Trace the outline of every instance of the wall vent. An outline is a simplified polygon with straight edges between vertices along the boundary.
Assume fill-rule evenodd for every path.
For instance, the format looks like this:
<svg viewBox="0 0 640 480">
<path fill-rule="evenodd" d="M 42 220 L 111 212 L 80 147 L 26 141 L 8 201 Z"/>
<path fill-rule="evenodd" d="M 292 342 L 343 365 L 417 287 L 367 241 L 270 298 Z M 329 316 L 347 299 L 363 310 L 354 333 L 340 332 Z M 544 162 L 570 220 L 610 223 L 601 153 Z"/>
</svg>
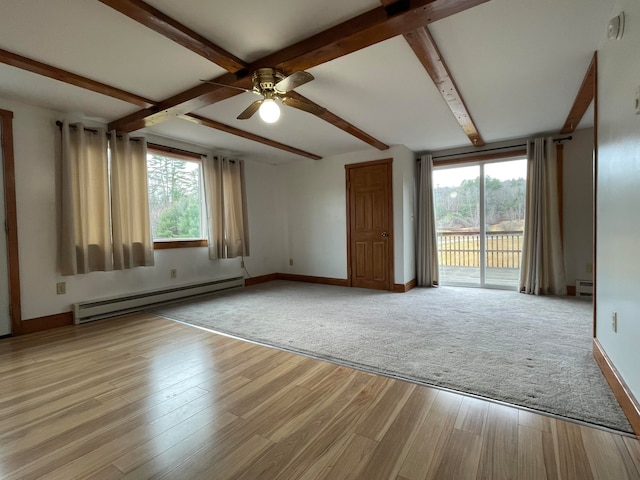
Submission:
<svg viewBox="0 0 640 480">
<path fill-rule="evenodd" d="M 112 316 L 140 310 L 145 307 L 178 300 L 186 298 L 244 286 L 244 277 L 233 277 L 218 280 L 195 283 L 149 291 L 123 295 L 77 303 L 73 304 L 74 323 L 79 324 Z"/>
</svg>

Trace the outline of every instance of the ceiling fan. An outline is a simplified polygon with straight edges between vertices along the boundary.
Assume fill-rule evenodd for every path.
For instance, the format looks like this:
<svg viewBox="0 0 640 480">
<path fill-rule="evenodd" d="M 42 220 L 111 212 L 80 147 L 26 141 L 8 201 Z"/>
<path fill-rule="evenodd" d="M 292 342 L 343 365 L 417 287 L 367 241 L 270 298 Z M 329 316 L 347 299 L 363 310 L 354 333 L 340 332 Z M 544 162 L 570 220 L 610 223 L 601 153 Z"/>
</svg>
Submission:
<svg viewBox="0 0 640 480">
<path fill-rule="evenodd" d="M 253 102 L 236 118 L 241 120 L 250 119 L 257 111 L 264 122 L 271 123 L 277 121 L 280 115 L 280 109 L 275 100 L 279 100 L 285 105 L 318 115 L 324 113 L 326 109 L 308 101 L 286 95 L 292 90 L 313 80 L 313 75 L 305 71 L 297 71 L 286 77 L 282 72 L 272 68 L 261 68 L 254 71 L 252 75 L 253 88 L 251 90 L 212 81 L 204 81 L 204 82 L 254 93 L 264 97 Z"/>
</svg>

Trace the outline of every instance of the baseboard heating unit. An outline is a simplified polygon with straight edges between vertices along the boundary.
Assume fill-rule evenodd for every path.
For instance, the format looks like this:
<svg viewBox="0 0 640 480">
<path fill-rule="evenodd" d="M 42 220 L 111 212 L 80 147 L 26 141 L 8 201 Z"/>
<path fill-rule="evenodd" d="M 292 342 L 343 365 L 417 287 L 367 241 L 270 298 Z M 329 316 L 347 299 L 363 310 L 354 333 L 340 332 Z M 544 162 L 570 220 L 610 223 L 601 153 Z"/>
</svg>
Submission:
<svg viewBox="0 0 640 480">
<path fill-rule="evenodd" d="M 79 324 L 112 316 L 136 311 L 149 306 L 178 300 L 186 298 L 244 286 L 244 278 L 240 276 L 217 280 L 201 282 L 143 292 L 93 300 L 93 301 L 80 302 L 73 305 L 74 323 Z"/>
<path fill-rule="evenodd" d="M 593 280 L 580 280 L 580 279 L 576 281 L 576 297 L 589 298 L 593 297 Z"/>
</svg>

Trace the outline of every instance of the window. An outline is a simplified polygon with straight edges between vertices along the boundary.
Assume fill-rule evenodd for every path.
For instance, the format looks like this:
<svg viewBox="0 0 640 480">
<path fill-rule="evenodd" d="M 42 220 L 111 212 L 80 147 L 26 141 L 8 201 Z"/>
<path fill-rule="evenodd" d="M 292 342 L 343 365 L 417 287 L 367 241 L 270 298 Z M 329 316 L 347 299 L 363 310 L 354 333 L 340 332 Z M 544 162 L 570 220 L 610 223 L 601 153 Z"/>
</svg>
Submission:
<svg viewBox="0 0 640 480">
<path fill-rule="evenodd" d="M 155 248 L 206 245 L 206 228 L 205 211 L 203 199 L 201 160 L 194 158 L 189 158 L 160 151 L 149 149 L 147 157 L 148 183 L 150 219 Z"/>
</svg>

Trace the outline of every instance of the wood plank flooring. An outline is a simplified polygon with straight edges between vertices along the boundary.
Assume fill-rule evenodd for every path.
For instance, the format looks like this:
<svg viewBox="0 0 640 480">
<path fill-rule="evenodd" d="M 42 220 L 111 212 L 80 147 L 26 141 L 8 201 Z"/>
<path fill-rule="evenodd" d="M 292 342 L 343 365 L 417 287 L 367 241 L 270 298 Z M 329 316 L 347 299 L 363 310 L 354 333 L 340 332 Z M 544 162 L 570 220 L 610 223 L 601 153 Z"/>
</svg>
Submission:
<svg viewBox="0 0 640 480">
<path fill-rule="evenodd" d="M 146 314 L 132 315 L 0 341 L 0 479 L 28 479 L 363 479 L 367 480 L 478 479 L 640 479 L 640 446 L 638 440 L 477 399 L 382 377 L 225 337 Z"/>
</svg>

